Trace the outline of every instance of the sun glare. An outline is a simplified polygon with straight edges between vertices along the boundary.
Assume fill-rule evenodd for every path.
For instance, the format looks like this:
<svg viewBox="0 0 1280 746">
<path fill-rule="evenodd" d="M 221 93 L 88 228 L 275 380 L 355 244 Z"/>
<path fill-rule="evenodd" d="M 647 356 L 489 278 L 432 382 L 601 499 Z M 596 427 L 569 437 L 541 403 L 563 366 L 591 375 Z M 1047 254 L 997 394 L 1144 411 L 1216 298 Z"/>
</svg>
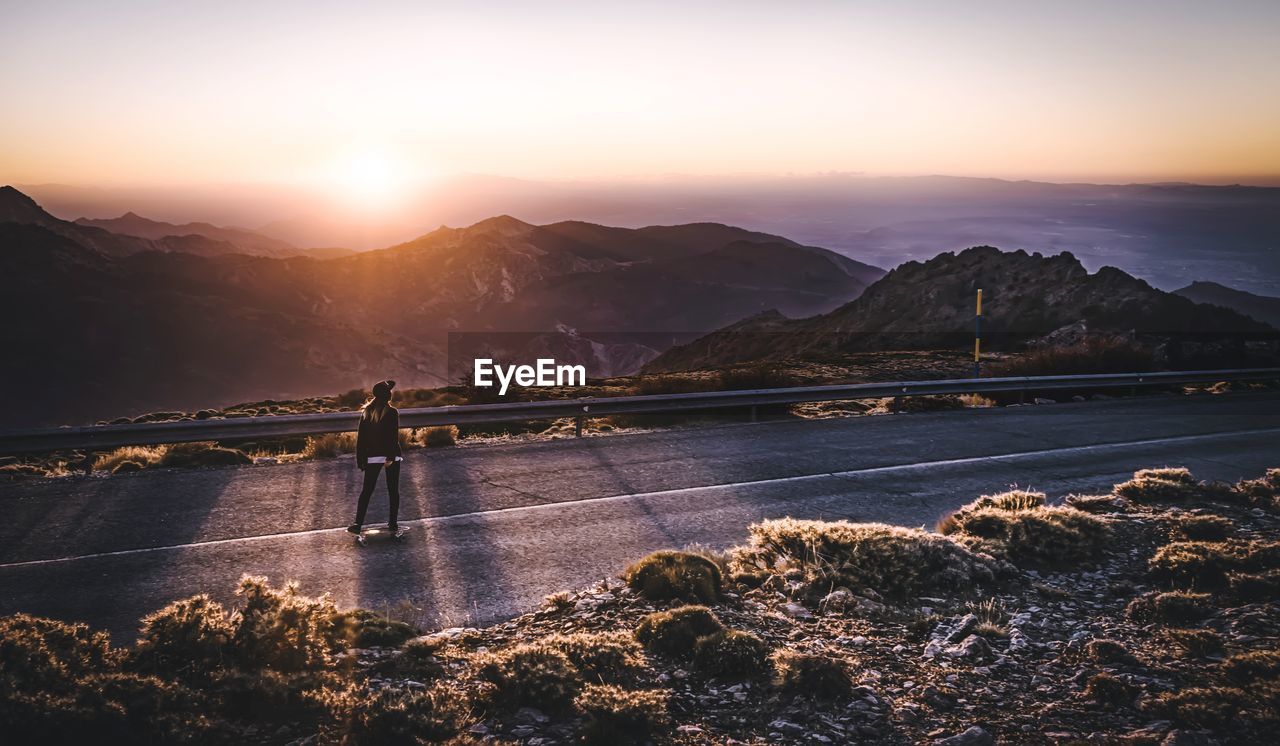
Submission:
<svg viewBox="0 0 1280 746">
<path fill-rule="evenodd" d="M 376 148 L 364 148 L 347 153 L 337 159 L 330 171 L 328 180 L 335 195 L 344 203 L 363 210 L 382 210 L 394 208 L 407 198 L 407 193 L 414 179 L 414 175 L 404 160 L 388 150 Z"/>
</svg>

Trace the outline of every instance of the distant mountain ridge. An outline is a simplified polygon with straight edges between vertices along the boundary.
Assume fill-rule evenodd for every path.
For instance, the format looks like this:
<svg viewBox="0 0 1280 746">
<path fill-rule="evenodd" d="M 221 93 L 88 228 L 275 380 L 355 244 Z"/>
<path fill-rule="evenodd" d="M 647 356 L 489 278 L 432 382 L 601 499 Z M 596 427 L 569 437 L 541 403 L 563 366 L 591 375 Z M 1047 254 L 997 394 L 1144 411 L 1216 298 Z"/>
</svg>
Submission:
<svg viewBox="0 0 1280 746">
<path fill-rule="evenodd" d="M 984 289 L 983 335 L 989 347 L 1023 343 L 1075 325 L 1093 332 L 1121 332 L 1142 335 L 1220 335 L 1275 333 L 1271 327 L 1227 308 L 1199 305 L 1184 297 L 1159 290 L 1115 268 L 1105 267 L 1091 275 L 1070 252 L 1048 257 L 1023 251 L 1006 252 L 990 247 L 974 247 L 958 253 L 946 252 L 926 262 L 905 262 L 866 289 L 858 298 L 828 313 L 795 320 L 773 310 L 737 322 L 685 345 L 672 347 L 645 366 L 646 373 L 719 367 L 752 360 L 790 358 L 818 358 L 856 351 L 947 348 L 972 344 L 976 290 Z"/>
<path fill-rule="evenodd" d="M 128 212 L 117 218 L 103 219 L 78 218 L 73 222 L 77 225 L 103 229 L 117 234 L 155 240 L 162 240 L 174 237 L 199 236 L 226 244 L 239 253 L 275 257 L 283 257 L 314 254 L 311 250 L 300 249 L 284 241 L 243 229 L 222 227 L 202 222 L 193 222 L 180 225 L 148 219 L 132 212 Z"/>
<path fill-rule="evenodd" d="M 0 368 L 11 385 L 0 398 L 0 409 L 15 422 L 65 423 L 164 408 L 198 408 L 248 399 L 329 394 L 390 376 L 408 386 L 444 383 L 447 333 L 530 332 L 530 349 L 581 351 L 605 373 L 630 373 L 681 334 L 700 333 L 773 306 L 798 315 L 824 312 L 857 295 L 884 271 L 826 250 L 725 225 L 709 223 L 624 229 L 571 221 L 537 226 L 503 215 L 463 228 L 442 228 L 400 245 L 332 259 L 251 256 L 239 251 L 203 251 L 213 242 L 223 249 L 230 244 L 205 236 L 188 236 L 195 251 L 164 249 L 174 237 L 150 239 L 56 219 L 15 189 L 0 195 L 0 272 L 23 279 L 0 303 L 12 343 Z M 159 229 L 132 218 L 128 222 L 147 229 Z M 558 340 L 544 334 L 566 330 Z"/>
<path fill-rule="evenodd" d="M 1198 281 L 1173 292 L 1201 304 L 1210 304 L 1231 309 L 1274 327 L 1280 328 L 1280 298 L 1253 294 L 1212 282 Z"/>
</svg>

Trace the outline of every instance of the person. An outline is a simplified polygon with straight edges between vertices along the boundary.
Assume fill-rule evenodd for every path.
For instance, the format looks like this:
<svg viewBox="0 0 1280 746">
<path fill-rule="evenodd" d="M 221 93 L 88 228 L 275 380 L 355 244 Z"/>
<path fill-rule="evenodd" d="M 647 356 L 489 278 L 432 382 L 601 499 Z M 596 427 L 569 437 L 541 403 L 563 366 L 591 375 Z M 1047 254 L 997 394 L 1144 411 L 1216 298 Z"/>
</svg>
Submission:
<svg viewBox="0 0 1280 746">
<path fill-rule="evenodd" d="M 380 474 L 385 467 L 387 489 L 389 496 L 389 514 L 388 529 L 393 532 L 398 531 L 399 482 L 402 454 L 399 439 L 399 425 L 398 412 L 391 404 L 395 380 L 387 380 L 376 383 L 372 388 L 372 397 L 363 407 L 357 435 L 356 455 L 357 467 L 363 471 L 363 485 L 359 498 L 355 522 L 347 528 L 348 532 L 359 535 L 364 523 L 369 502 Z"/>
</svg>

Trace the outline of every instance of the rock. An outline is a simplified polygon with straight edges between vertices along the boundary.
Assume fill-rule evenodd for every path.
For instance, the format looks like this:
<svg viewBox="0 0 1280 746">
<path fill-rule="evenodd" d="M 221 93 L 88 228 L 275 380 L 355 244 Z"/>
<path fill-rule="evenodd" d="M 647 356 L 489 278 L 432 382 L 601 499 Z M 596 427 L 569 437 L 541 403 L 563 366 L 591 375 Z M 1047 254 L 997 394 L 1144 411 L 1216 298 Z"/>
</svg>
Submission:
<svg viewBox="0 0 1280 746">
<path fill-rule="evenodd" d="M 937 739 L 933 742 L 933 746 L 993 746 L 995 742 L 991 734 L 979 726 L 975 725 L 970 727 L 963 732 L 946 738 Z"/>
<path fill-rule="evenodd" d="M 478 736 L 484 736 L 489 734 L 490 730 L 488 726 L 482 723 L 476 723 L 468 728 L 468 733 Z"/>
<path fill-rule="evenodd" d="M 678 733 L 685 734 L 695 734 L 702 733 L 703 729 L 694 725 L 682 725 L 676 728 Z"/>
<path fill-rule="evenodd" d="M 976 662 L 984 662 L 993 658 L 992 651 L 985 638 L 971 634 L 960 643 L 950 647 L 944 651 L 947 656 L 954 659 Z"/>
<path fill-rule="evenodd" d="M 953 643 L 958 642 L 966 638 L 978 624 L 978 618 L 970 612 L 949 627 L 939 630 L 942 634 L 941 639 L 948 643 Z"/>
<path fill-rule="evenodd" d="M 834 612 L 844 612 L 853 602 L 853 594 L 846 589 L 842 588 L 838 588 L 822 598 L 819 604 L 819 609 L 825 612 L 829 611 Z"/>
<path fill-rule="evenodd" d="M 1054 404 L 1058 403 L 1052 399 L 1041 397 L 1034 398 L 1034 403 L 1038 405 Z"/>
<path fill-rule="evenodd" d="M 1174 730 L 1167 734 L 1160 746 L 1216 746 L 1219 742 L 1206 731 L 1196 731 Z"/>
<path fill-rule="evenodd" d="M 783 614 L 790 618 L 798 620 L 808 620 L 813 618 L 812 613 L 802 605 L 791 602 L 782 605 L 780 608 Z"/>
<path fill-rule="evenodd" d="M 519 723 L 526 724 L 540 724 L 548 722 L 549 718 L 540 710 L 530 707 L 521 707 L 515 714 L 514 720 Z"/>
</svg>

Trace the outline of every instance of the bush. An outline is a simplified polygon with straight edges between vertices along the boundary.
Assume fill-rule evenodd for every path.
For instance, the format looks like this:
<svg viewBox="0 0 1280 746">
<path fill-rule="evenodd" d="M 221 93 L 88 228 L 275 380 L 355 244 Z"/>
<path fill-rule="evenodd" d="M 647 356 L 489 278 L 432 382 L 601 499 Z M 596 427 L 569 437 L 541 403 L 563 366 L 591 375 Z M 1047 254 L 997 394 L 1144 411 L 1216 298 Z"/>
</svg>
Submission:
<svg viewBox="0 0 1280 746">
<path fill-rule="evenodd" d="M 1242 480 L 1235 485 L 1235 491 L 1242 501 L 1252 506 L 1272 511 L 1280 510 L 1280 468 L 1273 468 L 1267 470 L 1263 477 L 1252 480 Z"/>
<path fill-rule="evenodd" d="M 1137 688 L 1122 679 L 1105 672 L 1094 674 L 1088 678 L 1083 694 L 1086 699 L 1110 709 L 1132 706 L 1138 692 Z"/>
<path fill-rule="evenodd" d="M 335 621 L 335 635 L 344 639 L 349 646 L 357 648 L 380 647 L 398 647 L 410 639 L 418 636 L 422 633 L 415 627 L 405 622 L 392 620 L 385 616 L 366 609 L 353 609 L 339 613 Z"/>
<path fill-rule="evenodd" d="M 1099 373 L 1139 372 L 1153 370 L 1156 365 L 1152 350 L 1120 337 L 1100 336 L 1087 338 L 1079 343 L 1066 345 L 1040 346 L 1018 356 L 985 364 L 982 375 L 993 377 L 1059 375 L 1069 375 Z"/>
<path fill-rule="evenodd" d="M 334 458 L 340 455 L 355 452 L 356 444 L 356 433 L 329 433 L 316 436 L 309 436 L 301 456 L 306 459 L 323 459 Z"/>
<path fill-rule="evenodd" d="M 1156 578 L 1184 588 L 1221 589 L 1229 587 L 1230 573 L 1257 573 L 1280 568 L 1280 542 L 1244 541 L 1210 542 L 1189 541 L 1171 543 L 1158 549 L 1149 562 L 1149 569 Z"/>
<path fill-rule="evenodd" d="M 1136 663 L 1136 659 L 1121 642 L 1109 639 L 1095 639 L 1088 642 L 1085 649 L 1087 657 L 1094 662 L 1101 664 L 1123 664 Z"/>
<path fill-rule="evenodd" d="M 221 447 L 214 443 L 206 442 L 194 442 L 192 443 L 181 443 L 168 446 L 158 465 L 162 467 L 201 467 L 251 464 L 252 460 L 248 455 L 239 450 Z"/>
<path fill-rule="evenodd" d="M 320 669 L 329 664 L 329 651 L 340 643 L 339 614 L 327 594 L 317 598 L 303 596 L 295 582 L 288 583 L 281 589 L 272 589 L 265 578 L 245 576 L 236 592 L 245 602 L 237 617 L 232 642 L 238 664 L 246 669 L 269 668 L 284 672 Z"/>
<path fill-rule="evenodd" d="M 312 695 L 326 687 L 339 686 L 338 674 L 330 672 L 308 672 L 285 674 L 266 669 L 248 672 L 233 668 L 210 671 L 202 685 L 202 690 L 214 703 L 216 711 L 231 719 L 258 723 L 292 721 L 308 718 L 320 714 L 321 706 Z"/>
<path fill-rule="evenodd" d="M 1188 540 L 1199 541 L 1218 541 L 1228 538 L 1234 533 L 1235 525 L 1231 520 L 1218 515 L 1183 515 L 1177 517 L 1174 523 L 1174 529 L 1183 537 Z"/>
<path fill-rule="evenodd" d="M 1094 514 L 1104 514 L 1124 511 L 1125 507 L 1125 501 L 1112 495 L 1069 495 L 1064 498 L 1063 503 L 1066 507 L 1074 508 L 1083 512 Z"/>
<path fill-rule="evenodd" d="M 141 635 L 131 655 L 133 664 L 142 670 L 182 676 L 207 672 L 222 667 L 230 651 L 230 644 L 234 629 L 223 607 L 203 593 L 187 599 L 176 601 L 142 619 Z"/>
<path fill-rule="evenodd" d="M 106 633 L 90 631 L 85 624 L 73 624 L 21 614 L 0 618 L 0 685 L 0 690 L 41 690 L 58 692 L 69 691 L 75 681 L 89 674 L 113 668 L 119 656 L 110 647 Z"/>
<path fill-rule="evenodd" d="M 1258 603 L 1270 601 L 1280 597 L 1280 570 L 1273 569 L 1260 573 L 1228 573 L 1228 592 L 1230 597 L 1241 603 Z"/>
<path fill-rule="evenodd" d="M 675 600 L 713 602 L 720 597 L 721 585 L 721 573 L 716 564 L 704 557 L 689 552 L 659 551 L 648 556 L 628 568 L 623 576 L 628 586 L 647 599 L 654 601 Z"/>
<path fill-rule="evenodd" d="M 317 698 L 342 725 L 343 743 L 353 746 L 418 746 L 424 742 L 431 743 L 455 736 L 461 731 L 470 715 L 465 704 L 453 693 L 437 685 L 429 689 L 404 692 L 388 689 L 372 693 L 349 689 L 339 691 L 325 690 Z"/>
<path fill-rule="evenodd" d="M 953 513 L 938 525 L 943 534 L 961 537 L 974 548 L 1018 564 L 1064 566 L 1088 560 L 1102 552 L 1110 536 L 1110 529 L 1105 520 L 1069 507 L 1045 507 L 1043 494 L 1017 491 L 994 496 L 985 496 Z"/>
<path fill-rule="evenodd" d="M 651 738 L 662 730 L 668 724 L 666 694 L 659 690 L 630 691 L 608 684 L 590 684 L 585 687 L 574 703 L 587 717 L 579 734 L 583 743 L 610 746 L 614 744 L 641 744 L 649 742 Z"/>
<path fill-rule="evenodd" d="M 1272 650 L 1265 651 L 1253 651 L 1232 655 L 1223 662 L 1222 671 L 1229 681 L 1241 686 L 1245 686 L 1261 681 L 1271 681 L 1280 680 L 1280 651 Z"/>
<path fill-rule="evenodd" d="M 727 629 L 716 633 L 698 638 L 694 646 L 694 663 L 700 670 L 713 675 L 737 679 L 758 677 L 769 670 L 768 658 L 770 651 L 768 645 L 757 636 L 748 632 Z"/>
<path fill-rule="evenodd" d="M 1166 467 L 1138 470 L 1131 479 L 1114 487 L 1114 494 L 1137 503 L 1182 502 L 1223 497 L 1225 493 L 1220 488 L 1196 480 L 1188 469 L 1181 467 Z"/>
<path fill-rule="evenodd" d="M 501 703 L 514 709 L 525 705 L 551 711 L 562 711 L 571 704 L 581 685 L 580 672 L 563 652 L 544 645 L 525 644 L 494 654 L 482 654 L 476 658 L 478 677 L 495 685 L 495 698 Z"/>
<path fill-rule="evenodd" d="M 1225 642 L 1222 636 L 1210 630 L 1184 629 L 1170 629 L 1164 634 L 1187 655 L 1191 657 L 1198 658 L 1219 655 L 1225 651 Z"/>
<path fill-rule="evenodd" d="M 1218 729 L 1230 724 L 1240 710 L 1244 707 L 1247 697 L 1243 691 L 1231 687 L 1209 688 L 1196 687 L 1173 692 L 1161 693 L 1148 705 L 1154 713 L 1183 725 L 1199 728 Z"/>
<path fill-rule="evenodd" d="M 426 447 L 431 448 L 456 446 L 459 435 L 458 427 L 452 425 L 422 428 L 417 439 Z"/>
<path fill-rule="evenodd" d="M 704 606 L 684 606 L 670 610 L 652 613 L 645 617 L 635 630 L 636 639 L 653 651 L 679 658 L 686 658 L 692 655 L 696 643 L 699 638 L 720 632 L 724 627 L 714 613 Z"/>
<path fill-rule="evenodd" d="M 854 683 L 843 661 L 833 657 L 783 650 L 774 655 L 773 661 L 777 674 L 775 682 L 776 687 L 791 694 L 807 696 L 815 699 L 832 700 L 849 698 Z"/>
<path fill-rule="evenodd" d="M 954 592 L 993 582 L 998 565 L 988 556 L 976 553 L 949 538 L 919 530 L 874 523 L 861 523 L 810 521 L 787 518 L 751 524 L 749 546 L 733 551 L 734 572 L 753 572 L 764 570 L 780 573 L 792 569 L 799 570 L 810 586 L 827 590 L 841 586 L 860 589 L 870 588 L 881 594 L 900 598 L 933 592 Z"/>
<path fill-rule="evenodd" d="M 609 683 L 623 683 L 637 678 L 646 668 L 643 650 L 634 637 L 624 632 L 591 633 L 580 632 L 571 634 L 553 634 L 542 639 L 539 644 L 557 650 L 567 656 L 586 678 Z"/>
<path fill-rule="evenodd" d="M 1126 616 L 1140 624 L 1182 624 L 1199 621 L 1211 615 L 1214 611 L 1209 594 L 1174 591 L 1162 593 L 1151 592 L 1137 598 L 1130 602 L 1126 609 Z"/>
</svg>

